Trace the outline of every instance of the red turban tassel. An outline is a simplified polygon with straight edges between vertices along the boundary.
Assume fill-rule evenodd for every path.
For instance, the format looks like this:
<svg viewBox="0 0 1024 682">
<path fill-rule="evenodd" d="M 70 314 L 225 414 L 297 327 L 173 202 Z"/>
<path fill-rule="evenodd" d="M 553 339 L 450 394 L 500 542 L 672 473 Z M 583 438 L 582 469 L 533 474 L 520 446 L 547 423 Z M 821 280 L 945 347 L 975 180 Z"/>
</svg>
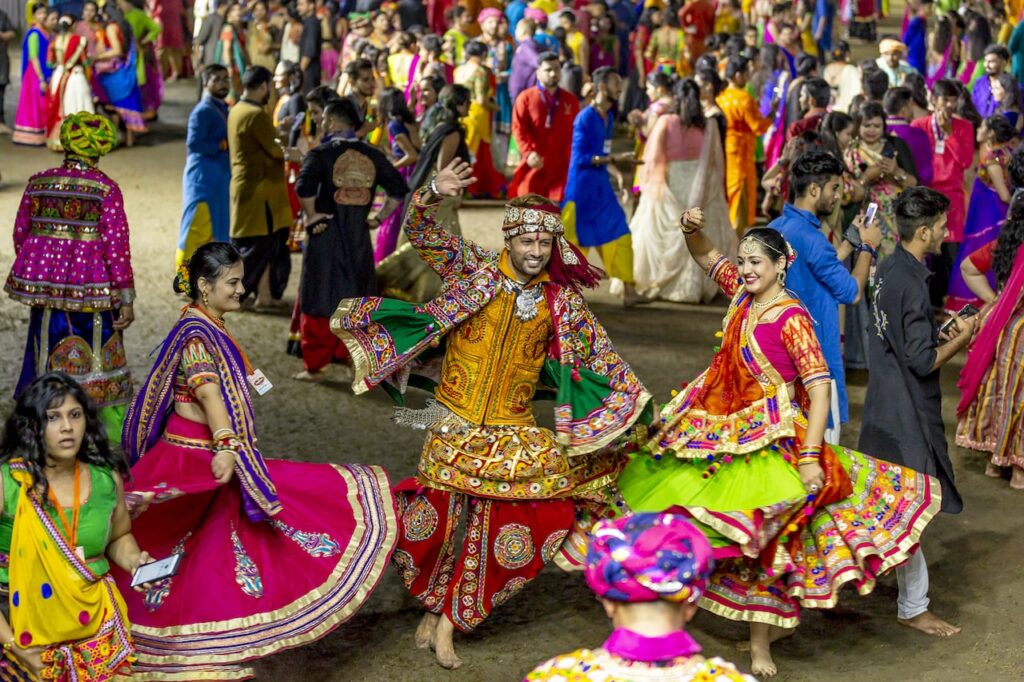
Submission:
<svg viewBox="0 0 1024 682">
<path fill-rule="evenodd" d="M 548 266 L 548 272 L 551 281 L 562 286 L 573 286 L 585 288 L 593 288 L 597 287 L 601 279 L 605 277 L 605 272 L 590 263 L 579 249 L 559 234 L 555 247 L 552 251 Z M 567 264 L 562 256 L 562 249 L 567 249 L 576 256 L 577 263 L 572 265 Z"/>
</svg>

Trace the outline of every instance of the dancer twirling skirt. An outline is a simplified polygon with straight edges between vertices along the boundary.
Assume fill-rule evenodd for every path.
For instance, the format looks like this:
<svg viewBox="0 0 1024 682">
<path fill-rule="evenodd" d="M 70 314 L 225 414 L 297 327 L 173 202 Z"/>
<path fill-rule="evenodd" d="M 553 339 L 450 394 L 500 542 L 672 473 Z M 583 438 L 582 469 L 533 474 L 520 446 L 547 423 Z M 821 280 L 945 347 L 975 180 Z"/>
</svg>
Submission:
<svg viewBox="0 0 1024 682">
<path fill-rule="evenodd" d="M 808 313 L 784 288 L 785 269 L 795 254 L 777 231 L 767 228 L 752 229 L 739 246 L 739 268 L 721 255 L 701 232 L 703 213 L 694 208 L 683 215 L 689 250 L 732 301 L 723 323 L 723 338 L 710 367 L 663 408 L 660 432 L 643 446 L 618 479 L 626 504 L 635 511 L 659 511 L 678 505 L 699 525 L 711 541 L 719 564 L 700 606 L 727 618 L 788 628 L 797 625 L 800 607 L 829 608 L 836 604 L 840 587 L 851 581 L 862 595 L 872 591 L 877 575 L 907 560 L 918 544 L 920 533 L 939 509 L 941 493 L 934 479 L 844 448 L 821 445 L 829 406 L 829 374 Z M 754 673 L 775 673 L 760 665 L 755 656 Z"/>
<path fill-rule="evenodd" d="M 374 589 L 391 554 L 397 534 L 394 504 L 387 477 L 379 467 L 265 460 L 257 449 L 248 381 L 260 386 L 245 354 L 223 326 L 222 313 L 237 308 L 241 293 L 242 259 L 228 243 L 208 243 L 191 257 L 188 291 L 195 291 L 195 300 L 169 334 L 125 424 L 124 449 L 134 462 L 128 494 L 136 535 L 156 558 L 184 552 L 179 573 L 142 595 L 133 593 L 126 599 L 139 656 L 136 675 L 142 679 L 241 679 L 252 675 L 243 662 L 316 640 L 353 615 Z M 129 576 L 117 575 L 123 592 Z"/>
</svg>

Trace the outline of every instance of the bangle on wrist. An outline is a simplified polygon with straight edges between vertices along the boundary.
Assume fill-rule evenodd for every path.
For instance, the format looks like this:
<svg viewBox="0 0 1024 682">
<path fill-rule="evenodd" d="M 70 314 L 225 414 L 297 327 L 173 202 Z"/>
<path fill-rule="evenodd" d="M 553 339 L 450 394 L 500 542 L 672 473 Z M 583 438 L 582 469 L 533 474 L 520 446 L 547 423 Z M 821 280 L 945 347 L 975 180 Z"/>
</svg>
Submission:
<svg viewBox="0 0 1024 682">
<path fill-rule="evenodd" d="M 437 188 L 435 182 L 436 176 L 430 180 L 429 185 L 429 189 L 435 196 L 440 196 L 440 193 Z"/>
<path fill-rule="evenodd" d="M 800 447 L 797 460 L 799 464 L 803 464 L 818 463 L 822 450 L 822 446 L 820 445 L 815 446 L 805 445 Z"/>
<path fill-rule="evenodd" d="M 865 242 L 861 244 L 856 247 L 856 251 L 858 254 L 862 252 L 869 253 L 872 259 L 873 260 L 877 259 L 877 251 L 874 247 L 869 244 Z"/>
</svg>

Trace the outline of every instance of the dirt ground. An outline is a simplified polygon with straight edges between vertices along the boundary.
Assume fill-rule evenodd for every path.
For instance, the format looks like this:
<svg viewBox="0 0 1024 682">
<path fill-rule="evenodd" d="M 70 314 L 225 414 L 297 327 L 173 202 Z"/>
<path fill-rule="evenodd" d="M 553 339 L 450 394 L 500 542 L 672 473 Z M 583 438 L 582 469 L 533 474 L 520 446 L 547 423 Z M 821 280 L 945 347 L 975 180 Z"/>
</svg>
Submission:
<svg viewBox="0 0 1024 682">
<path fill-rule="evenodd" d="M 1024 678 L 1024 620 L 1020 595 L 1023 586 L 1024 528 L 1019 515 L 1024 494 L 983 476 L 984 462 L 981 456 L 951 447 L 966 505 L 962 515 L 937 517 L 923 541 L 931 569 L 932 610 L 964 627 L 962 635 L 941 642 L 899 626 L 895 619 L 895 578 L 884 576 L 871 596 L 860 598 L 849 588 L 839 608 L 827 613 L 807 612 L 797 636 L 775 647 L 782 680 L 1012 680 Z M 465 667 L 452 673 L 439 669 L 428 653 L 414 649 L 412 637 L 420 612 L 404 592 L 395 574 L 389 570 L 375 594 L 356 617 L 317 643 L 259 662 L 259 679 L 324 681 L 517 680 L 534 665 L 557 653 L 599 644 L 609 632 L 608 622 L 580 576 L 549 569 L 528 589 L 502 608 L 475 633 L 456 639 Z M 356 398 L 347 386 L 333 381 L 315 387 L 289 380 L 301 363 L 284 353 L 288 318 L 240 313 L 228 320 L 234 334 L 276 387 L 255 403 L 263 451 L 273 457 L 320 461 L 376 463 L 386 467 L 395 482 L 413 473 L 423 434 L 393 426 L 389 402 L 379 394 Z M 194 84 L 170 86 L 162 121 L 135 149 L 118 151 L 103 161 L 102 168 L 121 184 L 131 225 L 138 294 L 135 323 L 125 336 L 132 370 L 141 380 L 152 362 L 150 355 L 177 318 L 182 302 L 170 292 L 181 199 L 184 121 L 193 98 Z M 659 304 L 624 312 L 603 289 L 590 299 L 619 350 L 658 398 L 664 401 L 679 383 L 690 380 L 708 364 L 724 307 Z M 6 225 L 0 241 L 0 273 L 7 275 L 13 255 L 9 234 L 25 180 L 32 173 L 56 163 L 60 157 L 42 149 L 14 148 L 7 137 L 0 139 L 0 218 Z M 28 310 L 4 298 L 0 302 L 0 395 L 10 395 L 21 364 Z M 748 669 L 750 659 L 733 648 L 745 631 L 743 626 L 701 613 L 691 627 L 709 655 L 720 655 Z M 464 209 L 461 222 L 469 236 L 494 245 L 501 214 L 495 209 Z M 855 446 L 867 375 L 851 379 L 852 422 L 844 431 L 843 444 Z M 956 375 L 962 358 L 944 369 L 945 414 L 949 439 L 953 436 Z M 295 274 L 287 298 L 294 298 Z M 0 400 L 0 416 L 10 405 Z"/>
</svg>

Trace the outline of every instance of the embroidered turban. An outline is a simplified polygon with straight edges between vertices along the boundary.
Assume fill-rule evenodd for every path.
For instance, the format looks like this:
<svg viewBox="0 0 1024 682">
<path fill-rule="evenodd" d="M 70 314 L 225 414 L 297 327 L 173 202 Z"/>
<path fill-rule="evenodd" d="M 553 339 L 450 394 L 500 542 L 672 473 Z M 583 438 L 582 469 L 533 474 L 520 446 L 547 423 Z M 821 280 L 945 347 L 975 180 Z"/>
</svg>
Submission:
<svg viewBox="0 0 1024 682">
<path fill-rule="evenodd" d="M 60 140 L 63 148 L 67 153 L 90 158 L 97 158 L 105 155 L 111 151 L 116 143 L 116 132 L 108 119 L 102 116 L 85 112 L 78 112 L 66 116 L 61 126 L 60 133 Z"/>
<path fill-rule="evenodd" d="M 611 520 L 600 521 L 592 530 L 586 565 L 586 580 L 593 591 L 601 597 L 616 601 L 629 602 L 664 601 L 695 603 L 704 592 L 713 567 L 712 551 L 709 542 L 699 530 L 681 515 L 668 513 L 638 513 Z"/>
</svg>

